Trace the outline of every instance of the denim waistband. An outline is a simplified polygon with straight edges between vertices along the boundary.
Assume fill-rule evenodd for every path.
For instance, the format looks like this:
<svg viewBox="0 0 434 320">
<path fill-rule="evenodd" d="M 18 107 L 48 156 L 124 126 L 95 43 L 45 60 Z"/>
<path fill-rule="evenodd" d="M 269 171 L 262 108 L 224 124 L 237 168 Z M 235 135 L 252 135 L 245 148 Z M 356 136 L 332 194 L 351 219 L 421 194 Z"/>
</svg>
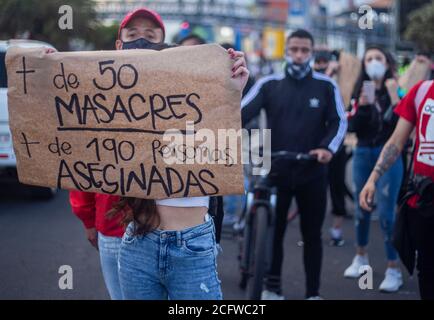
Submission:
<svg viewBox="0 0 434 320">
<path fill-rule="evenodd" d="M 167 240 L 173 239 L 177 241 L 187 240 L 214 231 L 214 226 L 212 217 L 207 213 L 205 217 L 205 222 L 199 225 L 194 226 L 181 230 L 161 230 L 157 229 L 150 232 L 144 236 L 144 237 L 160 243 L 160 239 Z M 131 223 L 129 227 L 131 227 Z"/>
</svg>

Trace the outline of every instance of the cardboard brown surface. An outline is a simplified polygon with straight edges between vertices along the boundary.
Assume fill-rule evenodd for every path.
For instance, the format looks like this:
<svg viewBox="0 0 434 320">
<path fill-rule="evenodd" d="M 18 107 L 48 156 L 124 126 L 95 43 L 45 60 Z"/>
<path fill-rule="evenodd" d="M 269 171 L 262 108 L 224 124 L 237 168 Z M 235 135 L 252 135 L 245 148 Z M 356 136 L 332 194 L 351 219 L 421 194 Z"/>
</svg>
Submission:
<svg viewBox="0 0 434 320">
<path fill-rule="evenodd" d="M 353 90 L 361 69 L 361 63 L 359 59 L 355 56 L 345 52 L 341 52 L 339 56 L 339 62 L 338 83 L 345 106 L 345 108 L 349 106 Z"/>
<path fill-rule="evenodd" d="M 411 62 L 409 68 L 405 72 L 399 79 L 398 82 L 401 88 L 403 88 L 408 91 L 415 85 L 420 81 L 428 79 L 430 70 L 430 61 L 419 61 L 416 59 Z"/>
<path fill-rule="evenodd" d="M 201 129 L 208 129 L 217 136 L 218 129 L 239 130 L 241 126 L 240 113 L 241 94 L 231 76 L 232 62 L 224 49 L 216 45 L 171 48 L 163 51 L 137 50 L 83 52 L 69 52 L 46 54 L 42 48 L 26 49 L 14 47 L 8 50 L 6 60 L 8 75 L 8 108 L 20 182 L 27 184 L 156 199 L 174 197 L 235 194 L 244 193 L 241 157 L 241 141 L 239 137 L 234 145 L 219 147 L 216 139 L 215 148 L 198 148 L 206 139 L 194 141 L 193 128 L 186 128 L 187 120 L 193 124 L 196 133 Z M 170 141 L 163 141 L 164 133 L 172 129 L 182 130 L 173 134 L 177 141 L 184 142 L 171 149 L 167 147 Z M 175 153 L 184 163 L 167 164 L 164 157 L 169 155 L 168 151 Z M 198 163 L 194 152 L 203 154 L 202 162 Z"/>
</svg>

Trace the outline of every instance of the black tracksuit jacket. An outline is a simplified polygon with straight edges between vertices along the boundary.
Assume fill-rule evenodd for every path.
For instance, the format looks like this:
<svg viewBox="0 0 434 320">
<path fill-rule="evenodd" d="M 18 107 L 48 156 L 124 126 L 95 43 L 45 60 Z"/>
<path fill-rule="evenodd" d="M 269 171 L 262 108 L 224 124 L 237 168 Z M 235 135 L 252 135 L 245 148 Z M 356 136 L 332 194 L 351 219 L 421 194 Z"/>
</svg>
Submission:
<svg viewBox="0 0 434 320">
<path fill-rule="evenodd" d="M 301 80 L 293 79 L 285 69 L 285 74 L 268 76 L 258 81 L 249 91 L 242 101 L 242 120 L 243 126 L 258 115 L 261 109 L 265 109 L 267 116 L 267 124 L 271 132 L 271 151 L 287 151 L 308 153 L 312 149 L 321 148 L 328 149 L 334 154 L 340 147 L 346 134 L 347 124 L 343 101 L 337 85 L 331 78 L 316 72 L 311 72 Z M 302 163 L 283 161 L 278 161 L 272 168 L 273 179 L 276 185 L 294 187 L 310 182 L 326 174 L 326 166 L 322 165 L 317 162 Z"/>
</svg>

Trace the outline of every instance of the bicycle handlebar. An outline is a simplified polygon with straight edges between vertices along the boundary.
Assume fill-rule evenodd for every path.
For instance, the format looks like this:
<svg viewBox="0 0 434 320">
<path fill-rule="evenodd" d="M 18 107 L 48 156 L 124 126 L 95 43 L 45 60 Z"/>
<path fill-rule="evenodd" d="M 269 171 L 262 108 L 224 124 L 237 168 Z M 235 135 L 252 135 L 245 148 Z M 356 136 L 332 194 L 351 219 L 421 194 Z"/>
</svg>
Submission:
<svg viewBox="0 0 434 320">
<path fill-rule="evenodd" d="M 275 152 L 271 152 L 271 167 L 273 167 L 274 166 L 276 161 L 281 160 L 290 160 L 300 162 L 312 162 L 317 161 L 317 156 L 306 153 L 299 152 L 285 151 L 277 151 Z M 267 172 L 262 174 L 258 174 L 261 176 L 268 176 L 271 170 L 267 170 Z"/>
<path fill-rule="evenodd" d="M 271 154 L 271 158 L 275 158 L 273 160 L 283 159 L 301 161 L 313 161 L 317 160 L 317 156 L 305 153 L 298 152 L 282 151 L 278 151 L 276 152 L 272 152 Z"/>
</svg>

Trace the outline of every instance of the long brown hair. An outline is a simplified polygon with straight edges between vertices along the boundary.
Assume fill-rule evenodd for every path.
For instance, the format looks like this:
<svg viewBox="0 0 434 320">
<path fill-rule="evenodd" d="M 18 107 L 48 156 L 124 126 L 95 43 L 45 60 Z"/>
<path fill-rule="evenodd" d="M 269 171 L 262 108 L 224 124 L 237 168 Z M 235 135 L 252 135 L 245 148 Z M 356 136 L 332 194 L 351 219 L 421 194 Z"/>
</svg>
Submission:
<svg viewBox="0 0 434 320">
<path fill-rule="evenodd" d="M 134 235 L 140 235 L 147 234 L 158 227 L 160 223 L 160 219 L 155 200 L 151 199 L 146 199 L 127 197 L 121 197 L 119 202 L 112 207 L 114 208 L 107 212 L 107 217 L 112 218 L 117 214 L 121 214 L 121 225 L 127 226 L 132 220 L 134 223 Z M 160 43 L 154 45 L 151 49 L 159 51 L 170 48 L 177 47 L 177 45 L 171 45 L 164 43 Z"/>
<path fill-rule="evenodd" d="M 120 221 L 122 225 L 126 226 L 133 221 L 135 226 L 134 231 L 134 235 L 143 235 L 148 233 L 157 228 L 160 223 L 160 219 L 155 200 L 151 199 L 146 199 L 127 197 L 121 197 L 120 199 L 106 215 L 111 218 L 118 214 L 122 215 Z"/>
</svg>

